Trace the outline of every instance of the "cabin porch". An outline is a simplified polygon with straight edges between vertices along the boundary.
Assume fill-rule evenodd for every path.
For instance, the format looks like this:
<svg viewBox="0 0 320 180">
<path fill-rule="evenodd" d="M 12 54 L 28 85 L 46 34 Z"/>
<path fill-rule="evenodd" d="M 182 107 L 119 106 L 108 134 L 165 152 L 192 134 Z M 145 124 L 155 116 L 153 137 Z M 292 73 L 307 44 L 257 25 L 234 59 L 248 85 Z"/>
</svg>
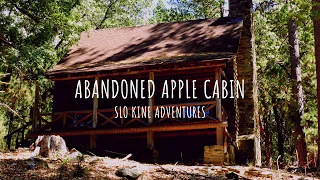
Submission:
<svg viewBox="0 0 320 180">
<path fill-rule="evenodd" d="M 33 125 L 33 130 L 27 137 L 34 138 L 40 135 L 59 135 L 65 138 L 67 142 L 80 142 L 88 149 L 100 149 L 105 147 L 101 139 L 105 141 L 119 141 L 119 145 L 125 139 L 134 139 L 140 141 L 145 141 L 145 146 L 150 149 L 154 149 L 158 142 L 161 143 L 165 138 L 184 137 L 198 137 L 198 140 L 206 138 L 207 145 L 224 145 L 226 150 L 228 138 L 231 137 L 227 132 L 228 122 L 228 115 L 227 111 L 231 112 L 233 107 L 228 107 L 228 103 L 222 102 L 221 97 L 213 99 L 207 99 L 203 97 L 203 81 L 208 80 L 213 82 L 217 79 L 220 84 L 219 89 L 221 93 L 221 79 L 227 79 L 226 72 L 226 63 L 214 63 L 210 62 L 205 68 L 200 66 L 190 66 L 188 70 L 176 68 L 173 70 L 168 70 L 162 69 L 161 71 L 139 72 L 131 77 L 133 79 L 149 79 L 154 81 L 156 87 L 160 87 L 155 89 L 155 94 L 152 98 L 143 100 L 133 100 L 125 101 L 118 99 L 114 101 L 95 98 L 80 101 L 66 100 L 59 91 L 59 86 L 64 87 L 60 89 L 66 96 L 71 97 L 65 90 L 74 87 L 75 82 L 70 78 L 73 85 L 67 85 L 66 81 L 61 81 L 56 81 L 56 91 L 55 98 L 60 100 L 55 100 L 53 105 L 54 109 L 54 113 L 44 113 L 37 111 L 34 112 Z M 160 96 L 162 86 L 157 86 L 165 79 L 192 79 L 197 80 L 196 88 L 199 91 L 197 99 L 176 98 L 163 100 Z M 126 75 L 125 73 L 117 76 L 113 73 L 112 75 L 97 76 L 89 77 L 93 81 L 102 78 L 123 79 Z M 172 111 L 161 117 L 155 117 L 156 109 L 173 107 Z M 172 118 L 178 111 L 182 111 L 182 107 L 186 109 L 184 118 Z M 141 109 L 149 108 L 151 116 L 148 117 L 142 116 L 143 111 L 137 112 Z M 91 105 L 92 109 L 85 109 L 81 104 Z M 213 84 L 208 84 L 208 92 L 212 92 Z M 119 114 L 120 110 L 123 112 L 128 111 L 126 118 L 123 114 Z M 68 110 L 71 105 L 75 106 L 76 110 Z M 132 110 L 137 105 L 139 106 L 135 109 L 136 113 L 134 116 Z M 120 107 L 118 109 L 114 108 L 116 104 Z M 195 107 L 203 107 L 202 110 Z M 190 70 L 194 71 L 190 75 Z M 60 86 L 59 82 L 64 83 Z M 179 97 L 176 93 L 175 97 Z M 202 118 L 197 117 L 196 114 Z"/>
</svg>

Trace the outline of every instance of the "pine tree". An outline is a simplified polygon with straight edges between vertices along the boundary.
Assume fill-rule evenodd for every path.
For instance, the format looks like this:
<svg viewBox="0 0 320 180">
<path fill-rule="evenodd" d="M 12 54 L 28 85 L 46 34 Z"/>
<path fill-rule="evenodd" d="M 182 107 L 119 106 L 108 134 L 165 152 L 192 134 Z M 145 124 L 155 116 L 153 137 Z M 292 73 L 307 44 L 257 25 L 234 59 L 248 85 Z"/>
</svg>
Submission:
<svg viewBox="0 0 320 180">
<path fill-rule="evenodd" d="M 314 27 L 314 31 L 315 49 L 316 66 L 317 84 L 317 95 L 318 117 L 318 158 L 317 156 L 318 161 L 317 166 L 318 164 L 318 168 L 320 168 L 320 0 L 313 0 L 313 5 L 314 21 L 313 19 Z"/>
<path fill-rule="evenodd" d="M 307 150 L 304 131 L 301 125 L 302 117 L 304 113 L 304 105 L 302 85 L 302 78 L 301 71 L 299 47 L 298 36 L 297 26 L 294 19 L 289 20 L 289 46 L 290 50 L 291 68 L 292 91 L 291 110 L 291 115 L 294 122 L 295 128 L 295 132 L 296 150 L 298 158 L 298 163 L 300 167 L 304 167 L 307 163 Z"/>
</svg>

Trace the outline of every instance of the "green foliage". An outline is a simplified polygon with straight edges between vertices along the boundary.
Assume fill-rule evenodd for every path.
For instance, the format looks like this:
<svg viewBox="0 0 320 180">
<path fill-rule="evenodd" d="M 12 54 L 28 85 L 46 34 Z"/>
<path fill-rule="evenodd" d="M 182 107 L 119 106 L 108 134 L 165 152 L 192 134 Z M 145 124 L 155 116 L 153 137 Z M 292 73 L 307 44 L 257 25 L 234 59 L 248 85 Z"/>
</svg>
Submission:
<svg viewBox="0 0 320 180">
<path fill-rule="evenodd" d="M 4 137 L 7 133 L 7 128 L 4 126 L 3 121 L 0 121 L 0 151 L 5 149 L 6 147 L 6 143 L 3 138 L 4 138 Z M 4 119 L 5 117 L 3 116 L 5 115 L 0 113 L 0 119 Z"/>
<path fill-rule="evenodd" d="M 73 44 L 78 40 L 82 31 L 98 29 L 109 27 L 130 26 L 147 23 L 147 18 L 140 18 L 145 16 L 146 10 L 150 5 L 150 1 L 136 0 L 59 0 L 55 1 L 47 0 L 40 1 L 10 0 L 0 0 L 0 74 L 11 73 L 6 77 L 0 77 L 4 83 L 0 83 L 0 102 L 6 104 L 18 113 L 22 118 L 15 116 L 9 131 L 13 131 L 30 120 L 30 114 L 34 101 L 35 83 L 39 84 L 41 93 L 40 106 L 40 112 L 46 113 L 51 111 L 52 101 L 52 96 L 49 89 L 53 87 L 53 82 L 46 79 L 44 73 L 55 65 L 59 61 L 69 48 Z M 11 112 L 7 108 L 0 107 L 0 123 L 7 127 L 9 126 L 9 117 Z"/>
<path fill-rule="evenodd" d="M 89 172 L 88 168 L 83 166 L 83 162 L 85 161 L 85 156 L 81 154 L 81 156 L 80 154 L 77 158 L 77 162 L 78 161 L 76 166 L 75 167 L 73 174 L 73 177 L 83 177 L 89 173 Z"/>
<path fill-rule="evenodd" d="M 281 1 L 275 1 L 266 8 L 263 9 L 258 7 L 254 14 L 256 46 L 258 73 L 260 111 L 260 115 L 263 121 L 269 121 L 272 139 L 273 159 L 275 161 L 278 155 L 277 142 L 277 134 L 276 123 L 274 117 L 273 107 L 275 106 L 279 113 L 280 118 L 283 122 L 284 132 L 283 131 L 284 138 L 285 158 L 288 162 L 295 160 L 295 150 L 293 126 L 290 115 L 290 111 L 291 83 L 291 65 L 289 52 L 288 33 L 288 23 L 290 19 L 295 18 L 298 27 L 300 51 L 300 57 L 302 73 L 302 83 L 305 96 L 305 112 L 302 124 L 305 130 L 307 145 L 309 150 L 314 149 L 316 144 L 317 130 L 316 82 L 314 51 L 313 38 L 313 25 L 311 15 L 311 0 L 298 0 L 288 3 Z"/>
<path fill-rule="evenodd" d="M 204 0 L 200 1 L 194 0 L 173 0 L 167 1 L 159 0 L 157 5 L 154 10 L 154 16 L 150 19 L 151 23 L 156 23 L 169 22 L 189 20 L 200 19 L 208 18 L 221 17 L 221 15 L 220 11 L 224 1 L 222 0 Z"/>
<path fill-rule="evenodd" d="M 40 102 L 40 112 L 45 113 L 51 112 L 52 102 L 52 95 L 49 90 L 54 86 L 52 82 L 46 79 L 44 73 L 55 65 L 67 51 L 71 45 L 75 43 L 79 38 L 81 32 L 84 31 L 112 27 L 118 27 L 139 25 L 151 22 L 162 22 L 178 20 L 185 20 L 217 16 L 222 1 L 218 0 L 193 1 L 187 0 L 173 0 L 169 2 L 171 8 L 165 8 L 163 0 L 159 2 L 154 10 L 151 9 L 152 1 L 136 0 L 63 0 L 54 1 L 46 0 L 40 1 L 10 0 L 0 0 L 0 73 L 10 73 L 10 75 L 1 79 L 7 84 L 0 83 L 0 91 L 4 91 L 0 95 L 0 102 L 4 103 L 20 114 L 21 120 L 16 114 L 9 130 L 13 131 L 30 120 L 34 98 L 35 84 L 39 85 L 41 93 Z M 3 107 L 0 111 L 0 121 L 8 128 L 10 112 Z M 150 10 L 154 12 L 150 17 Z"/>
<path fill-rule="evenodd" d="M 68 170 L 68 166 L 69 160 L 68 159 L 64 159 L 62 162 L 62 163 L 58 169 L 59 179 L 62 179 L 65 175 Z"/>
</svg>

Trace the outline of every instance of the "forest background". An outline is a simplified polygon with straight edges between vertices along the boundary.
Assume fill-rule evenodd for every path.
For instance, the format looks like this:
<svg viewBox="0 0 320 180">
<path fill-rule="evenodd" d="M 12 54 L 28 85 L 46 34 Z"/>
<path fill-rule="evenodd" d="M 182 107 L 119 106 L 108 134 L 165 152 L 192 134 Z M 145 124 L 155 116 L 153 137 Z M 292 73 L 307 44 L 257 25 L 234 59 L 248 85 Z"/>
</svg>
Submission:
<svg viewBox="0 0 320 180">
<path fill-rule="evenodd" d="M 4 136 L 30 121 L 30 115 L 34 101 L 35 84 L 39 84 L 41 95 L 40 106 L 41 112 L 46 113 L 51 112 L 53 83 L 45 78 L 44 72 L 54 66 L 67 51 L 69 47 L 77 41 L 82 31 L 115 27 L 120 27 L 208 18 L 215 18 L 224 16 L 228 13 L 223 0 L 154 0 L 150 1 L 140 0 L 45 0 L 38 1 L 27 0 L 0 0 L 0 149 L 6 149 Z M 316 66 L 315 59 L 313 14 L 311 0 L 255 0 L 253 6 L 255 46 L 258 70 L 259 102 L 259 116 L 261 128 L 261 134 L 263 165 L 272 166 L 279 156 L 283 164 L 294 164 L 297 160 L 297 142 L 305 143 L 305 158 L 312 159 L 317 155 L 318 119 L 316 85 Z M 292 45 L 290 45 L 290 32 L 294 26 L 290 26 L 290 21 L 296 26 L 299 52 L 298 61 L 301 68 L 301 82 L 294 77 L 292 69 Z M 301 107 L 301 103 L 297 101 L 296 95 L 300 97 L 300 91 L 296 92 L 295 87 L 302 87 L 303 110 L 297 115 L 302 118 L 297 120 L 294 115 Z M 296 131 L 297 126 L 301 127 L 303 136 L 301 141 L 297 141 Z"/>
</svg>

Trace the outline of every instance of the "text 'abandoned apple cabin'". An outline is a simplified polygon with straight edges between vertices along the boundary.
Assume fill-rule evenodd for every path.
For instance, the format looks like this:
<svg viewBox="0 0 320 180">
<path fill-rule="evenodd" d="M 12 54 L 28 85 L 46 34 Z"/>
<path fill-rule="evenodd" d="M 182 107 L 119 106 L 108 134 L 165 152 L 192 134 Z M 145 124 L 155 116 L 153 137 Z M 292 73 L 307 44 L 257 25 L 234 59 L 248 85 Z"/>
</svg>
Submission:
<svg viewBox="0 0 320 180">
<path fill-rule="evenodd" d="M 114 99 L 119 97 L 123 99 L 139 99 L 152 98 L 154 95 L 156 87 L 154 81 L 150 80 L 126 80 L 124 79 L 120 81 L 107 79 L 108 80 L 95 80 L 93 83 L 88 80 L 78 80 L 75 93 L 75 98 L 83 98 L 87 99 L 96 97 L 97 98 L 104 98 L 108 99 L 110 98 Z M 221 99 L 230 98 L 244 98 L 244 80 L 241 81 L 237 80 L 236 81 L 232 80 L 227 81 L 225 80 L 221 80 L 221 85 L 218 80 L 212 82 L 209 80 L 205 80 L 203 86 L 203 91 L 205 99 L 223 98 Z M 196 84 L 198 80 L 166 80 L 163 82 L 162 89 L 161 98 L 169 99 L 180 98 L 193 99 L 197 99 L 196 93 L 197 89 Z M 211 82 L 213 86 L 210 91 L 208 87 Z M 181 97 L 183 93 L 186 97 Z"/>
</svg>

